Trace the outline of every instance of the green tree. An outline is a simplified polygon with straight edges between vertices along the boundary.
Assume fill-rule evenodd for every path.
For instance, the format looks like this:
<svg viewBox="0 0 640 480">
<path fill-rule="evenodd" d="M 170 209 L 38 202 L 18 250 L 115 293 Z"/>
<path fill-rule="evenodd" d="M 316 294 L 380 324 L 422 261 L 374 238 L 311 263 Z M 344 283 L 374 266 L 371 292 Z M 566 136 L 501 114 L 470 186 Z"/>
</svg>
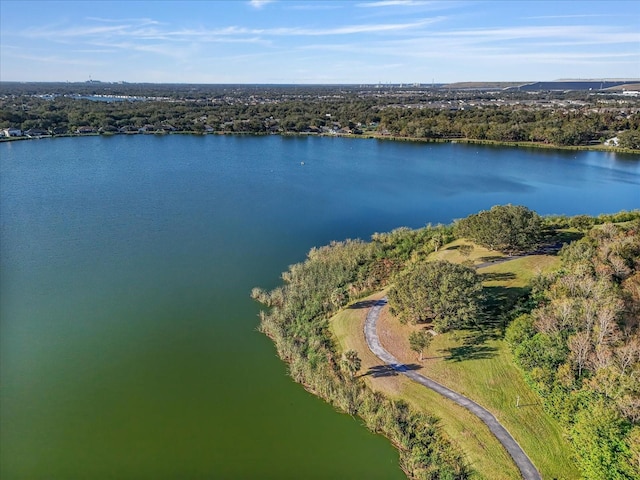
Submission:
<svg viewBox="0 0 640 480">
<path fill-rule="evenodd" d="M 532 338 L 536 333 L 533 320 L 529 314 L 522 314 L 513 320 L 506 329 L 505 336 L 505 341 L 514 349 L 523 342 Z"/>
<path fill-rule="evenodd" d="M 470 256 L 474 249 L 473 245 L 467 244 L 463 244 L 461 245 L 460 245 L 458 250 L 461 255 L 466 258 Z"/>
<path fill-rule="evenodd" d="M 390 289 L 388 295 L 391 312 L 399 317 L 401 321 L 414 323 L 432 321 L 436 331 L 445 331 L 467 325 L 474 321 L 479 313 L 482 288 L 480 278 L 473 268 L 444 261 L 436 262 L 423 262 L 415 264 L 397 276 L 395 283 Z"/>
<path fill-rule="evenodd" d="M 414 351 L 419 355 L 419 361 L 423 361 L 423 353 L 424 349 L 430 345 L 432 338 L 431 334 L 423 330 L 418 330 L 420 331 L 415 331 L 410 334 L 409 337 L 410 348 Z"/>
<path fill-rule="evenodd" d="M 543 222 L 541 217 L 535 212 L 523 206 L 505 205 L 497 205 L 486 211 L 479 212 L 457 222 L 456 231 L 458 236 L 468 238 L 492 250 L 497 250 L 509 253 L 529 250 L 535 247 L 540 240 Z"/>
<path fill-rule="evenodd" d="M 431 238 L 431 242 L 433 246 L 435 251 L 437 252 L 442 245 L 444 245 L 445 240 L 445 236 L 440 232 L 435 232 Z"/>
<path fill-rule="evenodd" d="M 577 215 L 570 218 L 569 223 L 570 226 L 577 229 L 582 232 L 586 232 L 593 226 L 594 222 L 594 218 L 590 216 L 586 215 Z"/>
<path fill-rule="evenodd" d="M 356 373 L 360 370 L 361 366 L 361 360 L 358 355 L 356 351 L 350 350 L 343 354 L 340 364 L 342 369 L 350 374 L 351 378 L 354 378 Z"/>
<path fill-rule="evenodd" d="M 634 479 L 639 471 L 633 466 L 632 453 L 628 445 L 625 441 L 630 428 L 613 409 L 606 407 L 603 402 L 598 402 L 579 412 L 571 432 L 579 463 L 583 473 L 583 478 L 590 480 L 603 479 Z"/>
<path fill-rule="evenodd" d="M 622 132 L 618 135 L 619 142 L 619 146 L 622 147 L 636 150 L 640 149 L 640 130 L 637 129 L 633 130 L 629 130 Z"/>
</svg>

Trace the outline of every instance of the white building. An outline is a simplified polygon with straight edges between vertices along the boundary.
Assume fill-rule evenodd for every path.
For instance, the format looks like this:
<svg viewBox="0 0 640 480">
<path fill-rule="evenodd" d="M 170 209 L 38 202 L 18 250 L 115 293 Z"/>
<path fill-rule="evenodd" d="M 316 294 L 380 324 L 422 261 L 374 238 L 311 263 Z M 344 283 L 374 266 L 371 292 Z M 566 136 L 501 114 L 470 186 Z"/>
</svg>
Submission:
<svg viewBox="0 0 640 480">
<path fill-rule="evenodd" d="M 3 131 L 4 136 L 9 137 L 15 137 L 22 136 L 22 132 L 20 129 L 12 128 L 4 128 Z"/>
</svg>

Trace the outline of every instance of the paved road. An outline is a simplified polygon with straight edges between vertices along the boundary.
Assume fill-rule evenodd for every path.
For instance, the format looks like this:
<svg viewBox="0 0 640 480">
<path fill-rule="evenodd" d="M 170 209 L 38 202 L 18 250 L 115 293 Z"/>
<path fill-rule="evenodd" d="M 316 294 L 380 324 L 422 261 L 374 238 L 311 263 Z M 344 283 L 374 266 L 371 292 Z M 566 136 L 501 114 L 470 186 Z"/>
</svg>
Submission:
<svg viewBox="0 0 640 480">
<path fill-rule="evenodd" d="M 386 297 L 377 302 L 369 311 L 366 318 L 364 330 L 367 343 L 371 351 L 381 360 L 400 373 L 450 399 L 468 410 L 482 420 L 510 454 L 525 480 L 541 480 L 541 476 L 529 458 L 509 433 L 489 411 L 462 395 L 445 387 L 438 383 L 408 368 L 385 350 L 380 341 L 377 332 L 377 323 L 381 310 L 387 303 Z"/>
</svg>

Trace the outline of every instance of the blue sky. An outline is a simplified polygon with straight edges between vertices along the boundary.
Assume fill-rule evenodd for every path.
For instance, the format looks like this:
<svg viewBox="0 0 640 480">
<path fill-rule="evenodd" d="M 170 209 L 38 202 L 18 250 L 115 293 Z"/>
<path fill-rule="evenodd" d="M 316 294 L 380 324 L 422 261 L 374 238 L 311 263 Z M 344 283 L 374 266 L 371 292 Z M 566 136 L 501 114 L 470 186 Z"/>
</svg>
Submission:
<svg viewBox="0 0 640 480">
<path fill-rule="evenodd" d="M 143 82 L 222 83 L 370 83 L 551 80 L 563 78 L 640 78 L 640 1 L 476 1 L 364 0 L 342 1 L 249 0 L 217 1 L 28 1 L 0 0 L 0 81 L 82 81 L 89 80 Z"/>
</svg>

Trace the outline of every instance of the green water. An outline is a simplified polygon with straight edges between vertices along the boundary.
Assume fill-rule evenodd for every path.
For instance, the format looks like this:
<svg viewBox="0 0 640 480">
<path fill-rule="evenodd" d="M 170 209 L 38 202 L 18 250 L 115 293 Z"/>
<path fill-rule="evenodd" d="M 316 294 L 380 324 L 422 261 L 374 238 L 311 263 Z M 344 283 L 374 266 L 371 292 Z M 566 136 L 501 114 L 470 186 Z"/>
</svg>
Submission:
<svg viewBox="0 0 640 480">
<path fill-rule="evenodd" d="M 384 438 L 371 434 L 355 419 L 338 413 L 291 381 L 268 339 L 256 332 L 258 307 L 248 298 L 252 286 L 277 286 L 280 272 L 301 259 L 312 246 L 347 237 L 368 238 L 372 233 L 406 225 L 416 228 L 428 222 L 446 222 L 498 203 L 522 203 L 543 213 L 599 213 L 639 207 L 640 160 L 632 156 L 615 156 L 594 152 L 543 152 L 458 145 L 425 145 L 341 139 L 264 137 L 116 136 L 0 143 L 0 323 L 0 478 L 5 479 L 171 479 L 403 478 L 395 451 Z"/>
</svg>

